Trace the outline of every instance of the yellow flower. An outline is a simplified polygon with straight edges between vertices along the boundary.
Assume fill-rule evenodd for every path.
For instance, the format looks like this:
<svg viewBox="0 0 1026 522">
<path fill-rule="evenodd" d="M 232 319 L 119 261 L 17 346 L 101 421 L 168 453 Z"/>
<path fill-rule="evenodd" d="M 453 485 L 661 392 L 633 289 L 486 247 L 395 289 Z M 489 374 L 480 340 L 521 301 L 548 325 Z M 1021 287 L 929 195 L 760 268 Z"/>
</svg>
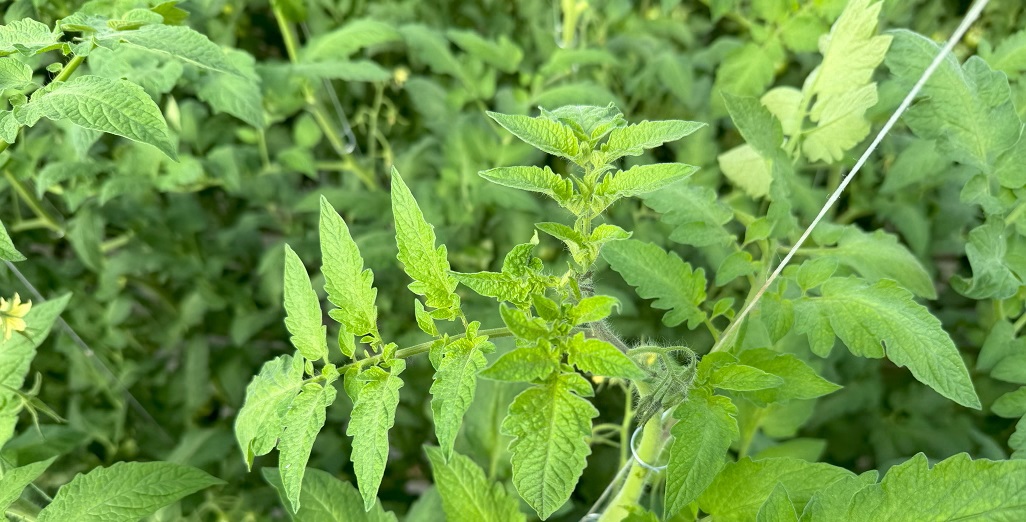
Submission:
<svg viewBox="0 0 1026 522">
<path fill-rule="evenodd" d="M 21 303 L 19 294 L 15 293 L 10 302 L 0 297 L 0 328 L 3 332 L 3 338 L 5 341 L 10 339 L 14 332 L 20 332 L 25 330 L 27 326 L 23 319 L 30 310 L 32 305 L 31 300 L 25 303 Z"/>
</svg>

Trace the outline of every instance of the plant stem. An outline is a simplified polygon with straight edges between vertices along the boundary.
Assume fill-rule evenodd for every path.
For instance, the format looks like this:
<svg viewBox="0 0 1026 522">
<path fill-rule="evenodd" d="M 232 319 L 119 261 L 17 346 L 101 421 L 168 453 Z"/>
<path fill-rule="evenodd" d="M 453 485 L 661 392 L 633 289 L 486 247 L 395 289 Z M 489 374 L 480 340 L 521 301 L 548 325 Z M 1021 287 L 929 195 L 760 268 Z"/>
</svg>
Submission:
<svg viewBox="0 0 1026 522">
<path fill-rule="evenodd" d="M 1026 324 L 1026 312 L 1017 319 L 1013 325 L 1013 331 L 1017 334 L 1021 331 Z"/>
<path fill-rule="evenodd" d="M 623 485 L 601 517 L 598 522 L 619 522 L 629 514 L 629 508 L 638 504 L 651 471 L 634 461 Z M 663 444 L 663 430 L 661 416 L 656 415 L 649 420 L 643 429 L 640 443 L 636 453 L 638 458 L 650 464 L 657 459 L 662 450 Z"/>
<path fill-rule="evenodd" d="M 436 342 L 433 340 L 410 347 L 401 349 L 395 353 L 395 358 L 408 358 L 429 351 L 430 347 Z M 342 373 L 353 367 L 362 368 L 368 365 L 374 365 L 381 361 L 383 357 L 382 355 L 377 355 L 366 358 L 338 367 L 338 371 Z M 497 328 L 493 329 L 482 330 L 478 332 L 478 336 L 487 336 L 490 338 L 500 338 L 513 336 L 513 333 L 507 328 Z M 465 333 L 448 337 L 452 341 L 466 337 Z"/>
<path fill-rule="evenodd" d="M 40 200 L 18 179 L 8 170 L 4 170 L 3 174 L 5 178 L 15 190 L 21 198 L 31 209 L 44 226 L 52 230 L 61 237 L 65 236 L 65 231 L 53 216 L 52 216 L 43 208 Z"/>
<path fill-rule="evenodd" d="M 61 82 L 66 81 L 85 60 L 87 56 L 83 55 L 76 55 L 66 64 L 61 71 L 53 80 L 55 82 Z"/>
</svg>

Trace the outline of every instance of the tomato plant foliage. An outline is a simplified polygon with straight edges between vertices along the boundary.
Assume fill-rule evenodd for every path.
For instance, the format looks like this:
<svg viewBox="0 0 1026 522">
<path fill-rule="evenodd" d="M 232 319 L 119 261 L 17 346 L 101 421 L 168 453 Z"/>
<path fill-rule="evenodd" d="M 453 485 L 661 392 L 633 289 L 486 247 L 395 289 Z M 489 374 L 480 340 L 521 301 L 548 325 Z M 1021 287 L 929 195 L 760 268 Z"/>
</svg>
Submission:
<svg viewBox="0 0 1026 522">
<path fill-rule="evenodd" d="M 779 278 L 758 292 L 885 121 L 942 49 L 934 39 L 953 30 L 962 16 L 940 0 L 569 2 L 272 2 L 18 1 L 6 5 L 0 35 L 0 318 L 0 507 L 14 520 L 598 520 L 602 521 L 1019 519 L 1026 517 L 1026 262 L 1026 145 L 1022 134 L 1026 91 L 1026 12 L 1018 1 L 996 0 L 935 73 Z"/>
</svg>

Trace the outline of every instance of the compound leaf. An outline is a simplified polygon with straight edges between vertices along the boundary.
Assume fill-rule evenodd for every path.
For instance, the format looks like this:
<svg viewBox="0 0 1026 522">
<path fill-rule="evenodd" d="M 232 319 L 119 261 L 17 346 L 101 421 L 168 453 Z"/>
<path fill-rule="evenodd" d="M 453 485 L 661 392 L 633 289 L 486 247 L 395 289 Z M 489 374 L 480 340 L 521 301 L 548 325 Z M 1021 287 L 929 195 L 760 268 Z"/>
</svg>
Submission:
<svg viewBox="0 0 1026 522">
<path fill-rule="evenodd" d="M 236 418 L 235 433 L 248 468 L 251 467 L 254 457 L 266 454 L 274 448 L 284 427 L 285 417 L 293 401 L 303 385 L 304 362 L 302 358 L 282 355 L 264 364 L 260 371 L 247 386 L 245 401 Z"/>
<path fill-rule="evenodd" d="M 319 360 L 327 356 L 326 329 L 322 322 L 322 312 L 316 292 L 313 290 L 309 276 L 302 261 L 290 246 L 285 244 L 284 292 L 284 304 L 287 315 L 285 322 L 288 331 L 292 334 L 291 341 L 303 357 L 309 360 Z"/>
<path fill-rule="evenodd" d="M 592 432 L 592 419 L 599 413 L 591 403 L 572 392 L 578 388 L 568 375 L 563 375 L 544 384 L 531 387 L 518 395 L 510 406 L 508 415 L 501 425 L 502 433 L 515 438 L 510 444 L 514 484 L 521 496 L 545 520 L 568 500 L 586 464 L 586 458 L 591 452 L 588 442 Z"/>
<path fill-rule="evenodd" d="M 388 432 L 395 422 L 395 415 L 399 400 L 399 390 L 404 384 L 399 376 L 406 366 L 405 360 L 395 358 L 389 371 L 376 366 L 367 368 L 354 379 L 359 387 L 346 433 L 353 438 L 352 452 L 350 456 L 363 499 L 365 511 L 370 511 L 377 501 L 377 494 L 383 475 L 389 452 Z"/>
<path fill-rule="evenodd" d="M 326 416 L 326 408 L 334 402 L 337 390 L 331 385 L 323 386 L 317 383 L 305 384 L 300 393 L 292 402 L 284 420 L 284 429 L 278 447 L 280 455 L 279 459 L 280 471 L 286 499 L 295 514 L 300 511 L 301 491 L 307 464 L 314 442 L 324 424 Z"/>
<path fill-rule="evenodd" d="M 59 490 L 53 501 L 40 512 L 38 518 L 39 522 L 62 522 L 72 520 L 86 522 L 132 522 L 151 515 L 159 509 L 193 493 L 224 482 L 196 468 L 169 462 L 119 462 L 105 468 L 96 468 L 85 474 L 78 475 Z"/>
<path fill-rule="evenodd" d="M 105 132 L 152 145 L 172 159 L 177 159 L 177 153 L 168 127 L 159 108 L 140 86 L 124 79 L 111 79 L 88 75 L 74 78 L 66 82 L 55 82 L 34 93 L 30 101 L 15 110 L 16 119 L 25 125 L 32 126 L 41 118 L 55 120 L 66 119 L 83 128 Z"/>
<path fill-rule="evenodd" d="M 628 239 L 610 243 L 603 248 L 602 255 L 614 270 L 621 274 L 625 281 L 635 288 L 639 296 L 648 299 L 655 299 L 653 307 L 668 311 L 662 319 L 667 326 L 676 326 L 686 321 L 689 328 L 694 329 L 706 316 L 699 307 L 706 297 L 706 281 L 703 269 L 694 270 L 675 253 L 665 251 L 657 245 L 636 240 Z"/>
<path fill-rule="evenodd" d="M 673 414 L 678 421 L 670 431 L 675 438 L 670 448 L 670 456 L 667 466 L 665 516 L 669 519 L 696 499 L 712 482 L 727 460 L 727 452 L 733 440 L 739 436 L 737 420 L 737 409 L 729 398 L 712 394 L 703 388 L 695 388 L 689 395 L 688 400 L 678 405 Z"/>
<path fill-rule="evenodd" d="M 377 308 L 375 304 L 377 292 L 373 285 L 373 272 L 369 269 L 364 269 L 364 261 L 356 244 L 345 222 L 323 195 L 320 200 L 320 219 L 319 224 L 322 259 L 322 272 L 325 278 L 325 287 L 329 301 L 340 309 L 340 313 L 332 315 L 333 319 L 337 315 L 340 322 L 350 334 L 362 336 L 369 334 L 379 339 L 377 323 Z"/>
<path fill-rule="evenodd" d="M 435 484 L 441 496 L 443 509 L 448 520 L 470 520 L 484 522 L 508 522 L 525 521 L 526 517 L 519 509 L 519 501 L 500 484 L 489 481 L 480 467 L 469 458 L 458 453 L 452 453 L 447 461 L 440 448 L 427 447 L 426 452 L 431 463 Z"/>
<path fill-rule="evenodd" d="M 327 472 L 318 469 L 310 468 L 304 473 L 300 498 L 301 506 L 295 514 L 289 513 L 294 522 L 398 522 L 397 516 L 383 509 L 380 502 L 376 502 L 371 510 L 365 510 L 363 501 L 358 491 L 350 484 L 337 479 Z M 278 492 L 284 504 L 287 500 L 279 469 L 266 467 L 261 470 L 264 477 Z"/>
</svg>

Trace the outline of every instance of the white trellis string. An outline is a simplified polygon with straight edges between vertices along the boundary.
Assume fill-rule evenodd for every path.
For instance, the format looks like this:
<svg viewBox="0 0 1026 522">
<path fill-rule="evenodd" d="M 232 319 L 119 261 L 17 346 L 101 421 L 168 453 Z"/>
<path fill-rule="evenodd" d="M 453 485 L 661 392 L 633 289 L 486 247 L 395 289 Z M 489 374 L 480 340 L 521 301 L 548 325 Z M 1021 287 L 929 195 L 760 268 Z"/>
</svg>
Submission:
<svg viewBox="0 0 1026 522">
<path fill-rule="evenodd" d="M 809 237 L 815 227 L 825 216 L 852 180 L 922 89 L 932 75 L 982 12 L 990 0 L 980 0 L 972 6 L 940 52 L 926 69 L 905 98 L 881 129 L 873 141 L 828 199 L 818 214 L 758 291 L 752 300 L 733 321 L 710 351 L 714 352 L 725 349 L 740 325 L 775 280 L 789 263 L 794 255 Z"/>
</svg>

